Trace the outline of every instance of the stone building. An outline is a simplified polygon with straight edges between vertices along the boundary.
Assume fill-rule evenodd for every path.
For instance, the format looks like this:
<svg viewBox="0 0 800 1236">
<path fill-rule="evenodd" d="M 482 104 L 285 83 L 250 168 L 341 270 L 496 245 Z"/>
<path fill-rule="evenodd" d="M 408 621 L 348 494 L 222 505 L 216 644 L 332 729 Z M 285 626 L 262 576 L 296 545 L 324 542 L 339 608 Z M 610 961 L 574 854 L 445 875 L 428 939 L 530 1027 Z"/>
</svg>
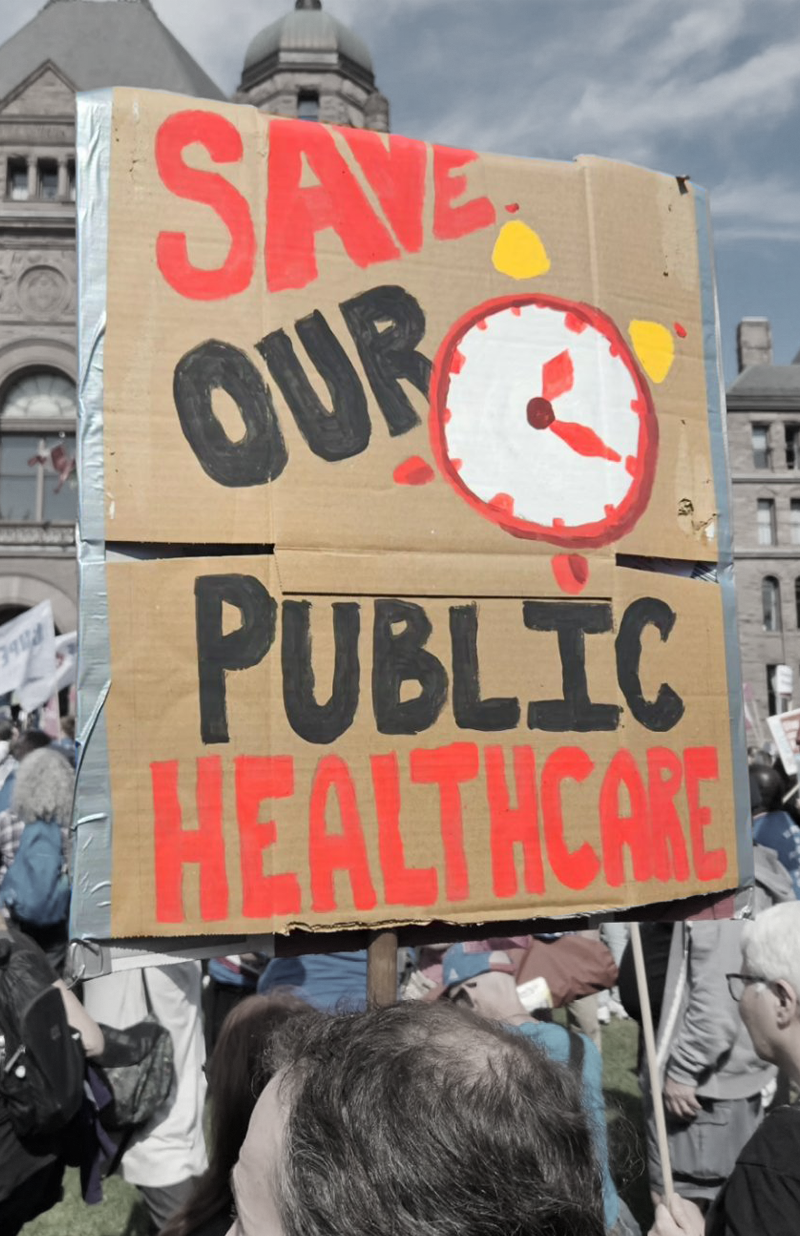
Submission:
<svg viewBox="0 0 800 1236">
<path fill-rule="evenodd" d="M 752 318 L 741 321 L 737 336 L 739 374 L 727 392 L 727 418 L 733 498 L 736 581 L 743 677 L 761 719 L 788 706 L 791 696 L 779 701 L 775 683 L 775 667 L 786 664 L 793 671 L 795 703 L 800 702 L 800 352 L 791 365 L 773 365 L 770 323 L 766 319 Z"/>
<path fill-rule="evenodd" d="M 0 624 L 47 597 L 51 598 L 57 629 L 74 630 L 77 620 L 77 577 L 74 542 L 77 490 L 74 468 L 76 403 L 75 92 L 120 85 L 167 90 L 200 98 L 223 99 L 223 93 L 160 20 L 150 0 L 47 0 L 38 15 L 0 48 Z M 295 8 L 259 33 L 246 51 L 242 80 L 234 99 L 277 113 L 387 131 L 388 103 L 376 88 L 370 53 L 355 34 L 322 9 L 321 0 L 296 0 Z"/>
<path fill-rule="evenodd" d="M 296 0 L 295 10 L 269 25 L 252 40 L 246 52 L 241 83 L 234 101 L 253 104 L 260 109 L 278 115 L 383 131 L 389 130 L 389 102 L 376 88 L 372 61 L 369 51 L 355 33 L 322 9 L 321 0 Z"/>
</svg>

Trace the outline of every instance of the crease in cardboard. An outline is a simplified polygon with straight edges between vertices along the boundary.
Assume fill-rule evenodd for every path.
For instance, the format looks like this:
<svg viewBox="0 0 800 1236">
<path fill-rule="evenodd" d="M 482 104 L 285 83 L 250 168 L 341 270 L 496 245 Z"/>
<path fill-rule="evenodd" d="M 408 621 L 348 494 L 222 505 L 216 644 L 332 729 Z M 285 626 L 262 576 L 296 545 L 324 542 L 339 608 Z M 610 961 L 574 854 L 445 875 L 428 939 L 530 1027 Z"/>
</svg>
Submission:
<svg viewBox="0 0 800 1236">
<path fill-rule="evenodd" d="M 187 104 L 180 98 L 127 90 L 114 93 L 115 150 L 111 167 L 106 416 L 98 419 L 114 469 L 115 541 L 106 547 L 108 606 L 114 637 L 108 716 L 113 732 L 115 865 L 121 874 L 141 862 L 138 878 L 114 902 L 114 927 L 122 934 L 216 934 L 245 928 L 236 769 L 250 759 L 267 780 L 256 827 L 274 824 L 277 838 L 261 847 L 262 880 L 296 874 L 303 900 L 264 921 L 276 930 L 497 921 L 517 913 L 578 916 L 729 888 L 730 785 L 737 738 L 718 708 L 733 683 L 716 640 L 723 623 L 719 594 L 667 576 L 725 564 L 726 506 L 709 514 L 710 473 L 718 490 L 718 423 L 701 412 L 699 355 L 712 360 L 693 253 L 698 233 L 685 211 L 669 221 L 674 278 L 666 278 L 658 250 L 660 211 L 671 209 L 667 178 L 584 156 L 572 165 L 465 155 L 468 187 L 446 208 L 463 222 L 472 202 L 489 200 L 497 218 L 456 236 L 433 236 L 433 152 L 427 147 L 422 248 L 366 269 L 349 260 L 337 223 L 312 243 L 316 277 L 267 291 L 265 193 L 269 205 L 273 122 L 289 142 L 326 144 L 324 125 L 312 131 L 227 104 L 208 104 L 208 113 L 243 134 L 244 160 L 222 168 L 252 210 L 256 252 L 250 286 L 214 302 L 181 298 L 152 260 L 158 235 L 189 235 L 188 252 L 218 258 L 220 220 L 206 204 L 181 202 L 161 181 L 150 154 L 155 133 Z M 627 355 L 659 430 L 658 455 L 630 457 L 629 471 L 650 466 L 652 489 L 628 526 L 604 528 L 595 543 L 574 543 L 553 522 L 529 539 L 505 484 L 483 496 L 465 484 L 447 424 L 463 408 L 520 406 L 522 444 L 571 441 L 574 457 L 622 462 L 620 450 L 553 407 L 574 381 L 579 336 L 590 326 L 595 353 Z M 270 389 L 288 457 L 280 475 L 257 487 L 223 486 L 196 460 L 172 394 L 175 364 L 212 336 L 236 351 L 251 377 Z M 199 765 L 221 767 L 226 860 L 213 879 L 228 882 L 229 916 L 200 914 L 209 879 L 206 862 L 187 861 L 181 923 L 152 901 L 156 878 L 182 881 L 153 847 L 151 766 L 175 765 L 186 832 L 206 804 L 194 802 Z M 642 877 L 634 832 L 611 815 L 600 830 L 598 795 L 626 752 L 646 793 L 648 760 L 680 762 L 680 828 L 709 831 L 683 884 L 675 868 L 661 884 Z M 352 457 L 331 459 L 281 394 L 258 344 L 284 330 L 306 379 L 329 410 L 331 390 L 298 327 L 323 319 L 367 399 L 368 435 Z M 218 635 L 241 634 L 242 664 L 224 665 L 214 688 L 228 709 L 226 742 L 200 742 L 208 702 L 198 690 L 196 583 L 201 574 L 225 574 L 275 605 L 278 622 L 267 643 L 242 609 Z M 428 404 L 403 370 L 394 380 L 417 422 L 400 433 L 389 422 L 390 397 L 372 370 L 393 317 L 368 318 L 388 288 L 397 314 L 414 302 L 424 321 L 413 351 L 434 367 Z M 333 869 L 334 906 L 326 908 L 307 832 L 324 772 L 323 841 L 345 837 L 344 803 L 352 788 L 357 810 L 346 827 L 361 830 L 376 904 L 360 908 L 351 856 Z M 491 257 L 510 206 L 546 247 L 548 267 L 516 282 Z M 629 329 L 641 318 L 679 323 L 689 342 L 661 377 L 646 378 Z M 493 364 L 489 397 L 477 379 L 459 386 L 458 346 L 478 358 L 495 328 L 513 343 L 504 364 Z M 568 885 L 562 872 L 617 827 L 622 880 L 601 864 L 593 881 Z M 384 886 L 406 863 L 412 879 L 436 871 L 436 900 L 396 912 Z M 529 829 L 512 844 L 515 892 L 496 893 L 498 819 Z M 314 641 L 294 659 L 284 652 L 285 623 L 310 598 Z M 460 826 L 427 771 L 457 757 Z M 468 420 L 464 439 L 476 466 L 510 447 Z M 555 518 L 584 496 L 560 472 L 542 472 L 524 479 L 565 499 Z M 402 487 L 394 473 L 411 455 L 433 463 L 428 485 Z M 347 152 L 344 163 L 393 243 L 388 213 Z M 275 759 L 292 760 L 293 794 L 270 798 L 268 779 Z M 709 644 L 700 672 L 685 682 L 689 625 Z M 658 625 L 627 662 L 620 650 L 634 621 Z M 684 698 L 649 729 L 642 719 L 675 684 Z M 393 640 L 405 638 L 412 671 L 394 680 Z M 436 708 L 409 728 L 401 708 L 427 702 L 434 682 Z M 536 722 L 562 705 L 591 711 L 549 728 Z M 397 831 L 402 859 L 386 870 L 380 849 Z M 466 891 L 452 839 L 459 826 L 471 885 Z M 368 335 L 353 334 L 344 310 L 355 303 Z M 524 388 L 508 394 L 519 356 L 525 356 Z M 544 860 L 542 888 L 535 888 L 533 849 L 538 843 Z M 599 494 L 610 496 L 605 465 L 592 465 Z M 563 635 L 579 612 L 589 634 Z M 544 784 L 548 776 L 564 791 L 563 809 Z M 693 465 L 678 474 L 678 439 Z M 378 806 L 378 767 L 391 791 Z M 540 353 L 539 331 L 552 331 L 553 345 Z M 705 534 L 713 518 L 722 529 L 714 545 Z M 141 338 L 160 339 L 159 348 L 132 349 Z M 536 801 L 536 828 L 519 804 Z M 393 823 L 392 775 L 401 801 Z M 550 842 L 560 827 L 565 854 Z M 348 141 L 333 132 L 340 156 Z"/>
</svg>

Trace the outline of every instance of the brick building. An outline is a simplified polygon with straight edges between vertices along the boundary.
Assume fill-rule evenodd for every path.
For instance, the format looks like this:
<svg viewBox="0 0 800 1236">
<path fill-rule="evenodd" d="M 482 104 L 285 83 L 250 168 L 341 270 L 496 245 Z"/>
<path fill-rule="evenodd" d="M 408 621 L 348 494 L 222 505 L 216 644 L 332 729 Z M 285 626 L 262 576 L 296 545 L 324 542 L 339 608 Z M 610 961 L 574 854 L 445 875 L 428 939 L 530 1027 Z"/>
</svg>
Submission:
<svg viewBox="0 0 800 1236">
<path fill-rule="evenodd" d="M 750 318 L 740 322 L 737 337 L 739 373 L 727 392 L 727 419 L 733 499 L 736 580 L 743 675 L 762 721 L 780 708 L 775 686 L 775 666 L 788 665 L 794 673 L 794 702 L 800 702 L 800 352 L 791 365 L 773 365 L 770 323 L 765 319 Z"/>
</svg>

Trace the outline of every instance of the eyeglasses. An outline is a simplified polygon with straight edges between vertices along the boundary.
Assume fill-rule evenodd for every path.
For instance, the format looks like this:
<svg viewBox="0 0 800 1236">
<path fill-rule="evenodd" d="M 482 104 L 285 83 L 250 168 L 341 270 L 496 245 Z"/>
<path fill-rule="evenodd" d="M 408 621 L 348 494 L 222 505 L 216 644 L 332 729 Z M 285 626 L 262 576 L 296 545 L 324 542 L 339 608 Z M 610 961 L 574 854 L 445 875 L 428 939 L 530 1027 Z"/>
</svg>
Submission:
<svg viewBox="0 0 800 1236">
<path fill-rule="evenodd" d="M 768 985 L 768 980 L 760 976 L 747 974 L 729 973 L 726 976 L 729 992 L 733 1000 L 738 1003 L 741 999 L 746 986 L 750 984 L 757 983 L 763 986 Z"/>
</svg>

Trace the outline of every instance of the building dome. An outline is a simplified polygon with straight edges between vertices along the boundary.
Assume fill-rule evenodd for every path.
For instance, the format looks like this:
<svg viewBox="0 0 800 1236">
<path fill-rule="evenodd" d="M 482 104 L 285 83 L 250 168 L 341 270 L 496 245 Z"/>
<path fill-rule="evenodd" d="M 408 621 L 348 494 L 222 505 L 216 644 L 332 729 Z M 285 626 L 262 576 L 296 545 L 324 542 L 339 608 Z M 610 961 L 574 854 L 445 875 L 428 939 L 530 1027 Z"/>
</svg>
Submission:
<svg viewBox="0 0 800 1236">
<path fill-rule="evenodd" d="M 374 85 L 374 70 L 370 52 L 360 38 L 344 24 L 322 9 L 321 0 L 296 0 L 295 9 L 269 25 L 253 38 L 246 52 L 242 80 L 242 89 L 246 89 L 255 81 L 276 68 L 341 68 L 368 87 Z"/>
</svg>

